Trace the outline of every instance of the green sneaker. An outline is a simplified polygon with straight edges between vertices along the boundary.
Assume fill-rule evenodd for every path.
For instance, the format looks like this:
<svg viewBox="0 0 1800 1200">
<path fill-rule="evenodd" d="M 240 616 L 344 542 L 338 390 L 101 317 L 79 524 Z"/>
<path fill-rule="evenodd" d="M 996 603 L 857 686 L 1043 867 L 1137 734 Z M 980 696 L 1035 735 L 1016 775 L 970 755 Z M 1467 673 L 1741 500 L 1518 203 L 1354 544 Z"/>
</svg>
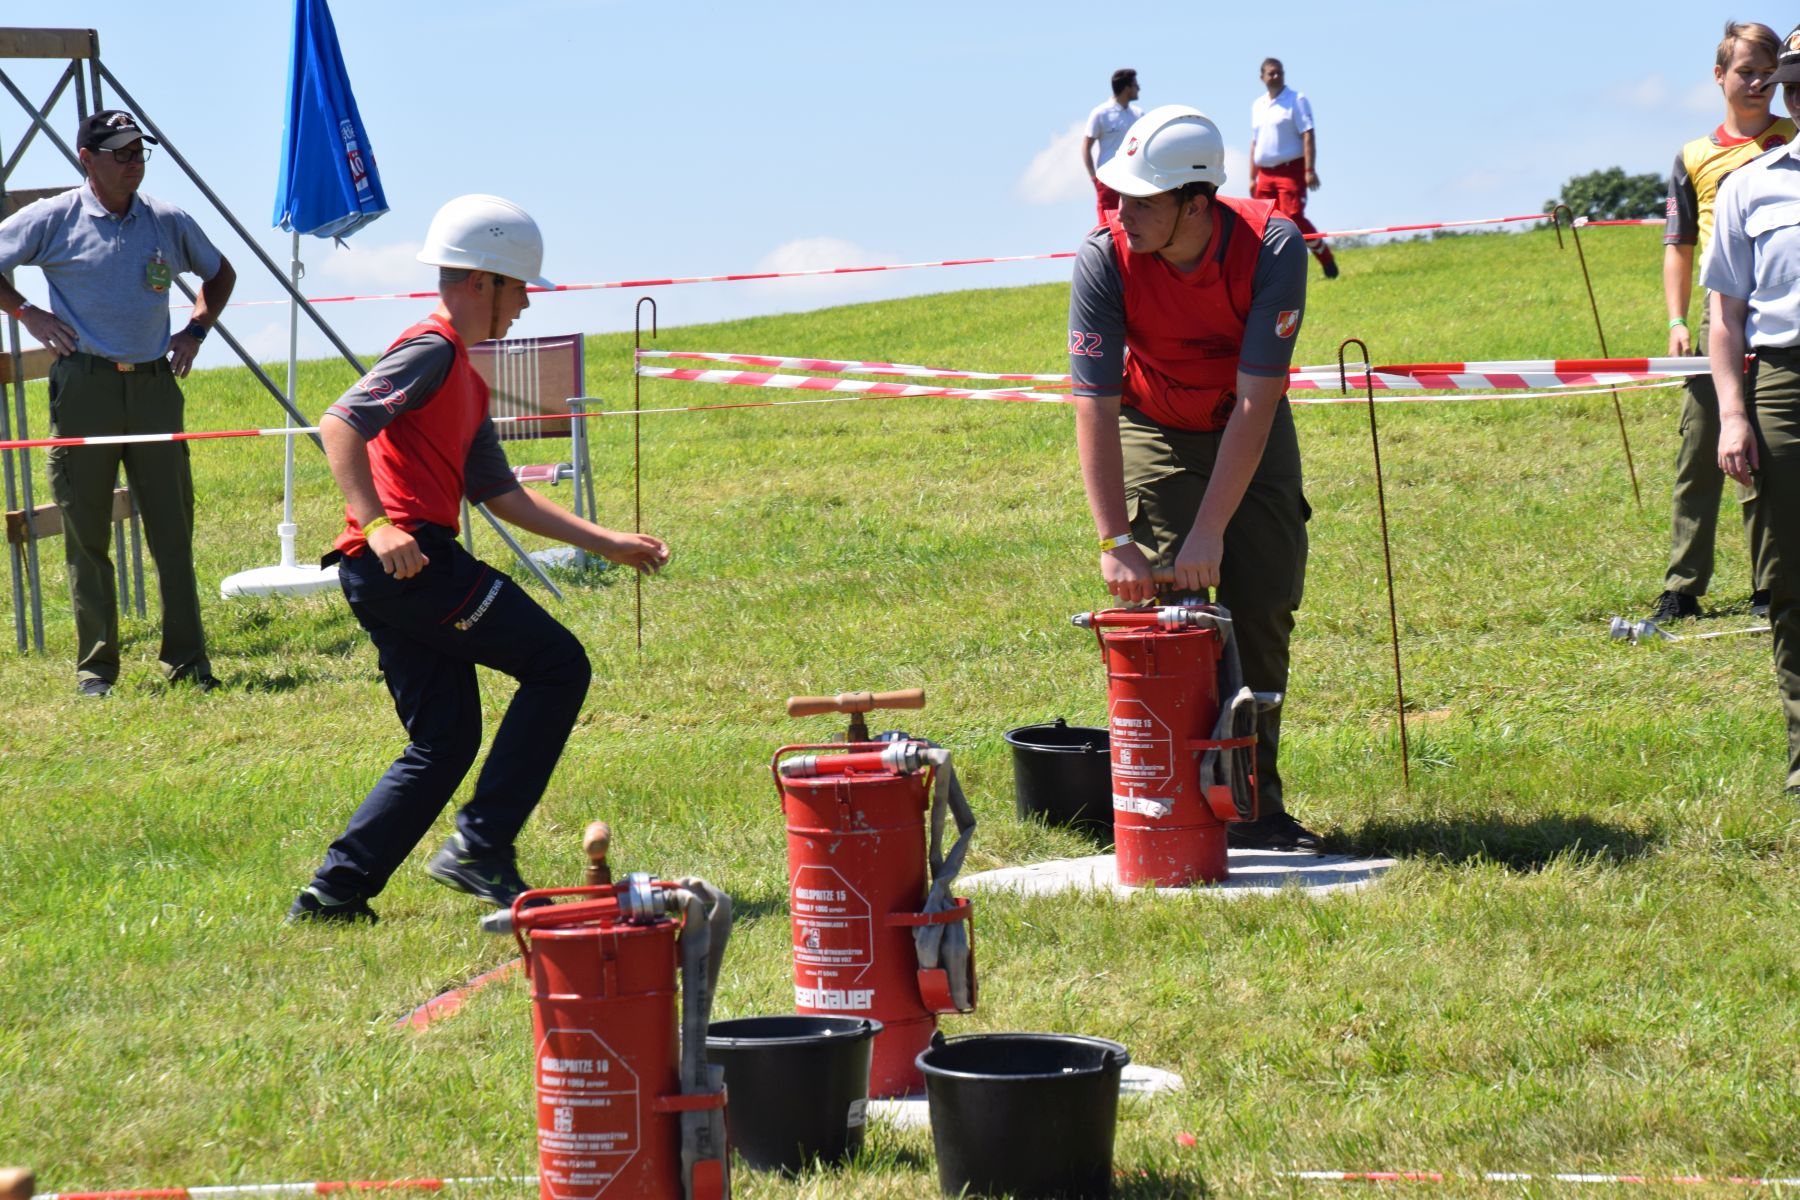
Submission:
<svg viewBox="0 0 1800 1200">
<path fill-rule="evenodd" d="M 468 850 L 460 834 L 451 835 L 426 865 L 426 873 L 436 881 L 455 890 L 477 897 L 497 907 L 510 907 L 519 894 L 530 889 L 516 868 L 516 853 L 510 846 L 504 853 L 477 855 Z"/>
</svg>

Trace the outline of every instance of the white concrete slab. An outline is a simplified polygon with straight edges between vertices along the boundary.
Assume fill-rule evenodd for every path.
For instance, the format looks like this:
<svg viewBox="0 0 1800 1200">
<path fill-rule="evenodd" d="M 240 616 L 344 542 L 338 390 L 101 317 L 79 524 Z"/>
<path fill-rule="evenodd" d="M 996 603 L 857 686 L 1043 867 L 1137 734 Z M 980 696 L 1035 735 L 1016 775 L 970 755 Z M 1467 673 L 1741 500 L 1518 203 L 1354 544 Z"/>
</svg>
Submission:
<svg viewBox="0 0 1800 1200">
<path fill-rule="evenodd" d="M 1184 1086 L 1182 1078 L 1173 1072 L 1133 1063 L 1123 1069 L 1120 1080 L 1120 1096 L 1122 1100 L 1131 1101 L 1167 1092 L 1180 1091 Z M 868 1106 L 869 1116 L 900 1128 L 929 1128 L 929 1110 L 926 1094 L 920 1093 L 902 1098 L 870 1100 Z"/>
<path fill-rule="evenodd" d="M 1296 887 L 1309 894 L 1321 895 L 1364 888 L 1396 864 L 1391 858 L 1359 859 L 1350 856 L 1233 849 L 1228 851 L 1228 879 L 1220 884 L 1178 888 L 1160 887 L 1152 889 L 1161 894 L 1206 894 L 1228 899 L 1277 893 L 1285 887 Z M 964 892 L 1009 891 L 1027 895 L 1047 895 L 1075 891 L 1110 891 L 1122 897 L 1150 890 L 1118 883 L 1115 856 L 1102 854 L 1075 859 L 1058 860 L 961 876 L 955 886 Z"/>
</svg>

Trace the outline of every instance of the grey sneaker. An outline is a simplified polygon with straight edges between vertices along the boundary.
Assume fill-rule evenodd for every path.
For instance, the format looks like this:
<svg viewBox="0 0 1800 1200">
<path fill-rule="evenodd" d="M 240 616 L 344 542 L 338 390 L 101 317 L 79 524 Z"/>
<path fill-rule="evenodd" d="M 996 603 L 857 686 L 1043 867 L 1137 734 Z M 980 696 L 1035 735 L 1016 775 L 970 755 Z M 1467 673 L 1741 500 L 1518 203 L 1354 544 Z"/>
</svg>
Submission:
<svg viewBox="0 0 1800 1200">
<path fill-rule="evenodd" d="M 300 892 L 284 919 L 287 924 L 306 922 L 354 923 L 363 922 L 374 924 L 379 919 L 361 896 L 342 901 L 327 897 L 312 886 Z"/>
<path fill-rule="evenodd" d="M 530 889 L 516 868 L 516 852 L 510 847 L 503 853 L 477 855 L 469 851 L 459 833 L 453 833 L 425 866 L 427 874 L 436 881 L 455 890 L 475 896 L 497 907 L 509 907 L 519 894 Z"/>
<path fill-rule="evenodd" d="M 78 695 L 87 698 L 105 698 L 109 696 L 113 686 L 109 681 L 95 677 L 81 679 L 78 683 Z"/>
</svg>

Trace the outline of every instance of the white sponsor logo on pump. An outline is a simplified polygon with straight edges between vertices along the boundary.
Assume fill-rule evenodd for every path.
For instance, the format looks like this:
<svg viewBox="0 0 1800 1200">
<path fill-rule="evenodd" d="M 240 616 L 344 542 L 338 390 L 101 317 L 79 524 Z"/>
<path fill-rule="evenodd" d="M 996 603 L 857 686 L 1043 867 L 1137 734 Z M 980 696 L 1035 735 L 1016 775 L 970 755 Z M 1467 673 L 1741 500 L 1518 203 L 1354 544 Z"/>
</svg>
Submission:
<svg viewBox="0 0 1800 1200">
<path fill-rule="evenodd" d="M 870 1009 L 873 1003 L 874 989 L 840 989 L 808 987 L 795 985 L 795 1002 L 798 1007 L 826 1011 L 861 1011 Z"/>
</svg>

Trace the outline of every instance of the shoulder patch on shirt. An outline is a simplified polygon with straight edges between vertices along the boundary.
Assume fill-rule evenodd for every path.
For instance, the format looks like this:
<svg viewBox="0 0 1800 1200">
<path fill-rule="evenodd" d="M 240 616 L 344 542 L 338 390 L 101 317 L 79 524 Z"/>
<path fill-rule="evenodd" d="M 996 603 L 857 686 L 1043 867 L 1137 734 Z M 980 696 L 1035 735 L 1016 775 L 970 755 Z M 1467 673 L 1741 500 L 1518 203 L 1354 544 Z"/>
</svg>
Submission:
<svg viewBox="0 0 1800 1200">
<path fill-rule="evenodd" d="M 1292 337 L 1297 327 L 1300 315 L 1299 310 L 1283 310 L 1277 315 L 1274 327 L 1275 335 L 1281 338 L 1288 338 Z"/>
</svg>

